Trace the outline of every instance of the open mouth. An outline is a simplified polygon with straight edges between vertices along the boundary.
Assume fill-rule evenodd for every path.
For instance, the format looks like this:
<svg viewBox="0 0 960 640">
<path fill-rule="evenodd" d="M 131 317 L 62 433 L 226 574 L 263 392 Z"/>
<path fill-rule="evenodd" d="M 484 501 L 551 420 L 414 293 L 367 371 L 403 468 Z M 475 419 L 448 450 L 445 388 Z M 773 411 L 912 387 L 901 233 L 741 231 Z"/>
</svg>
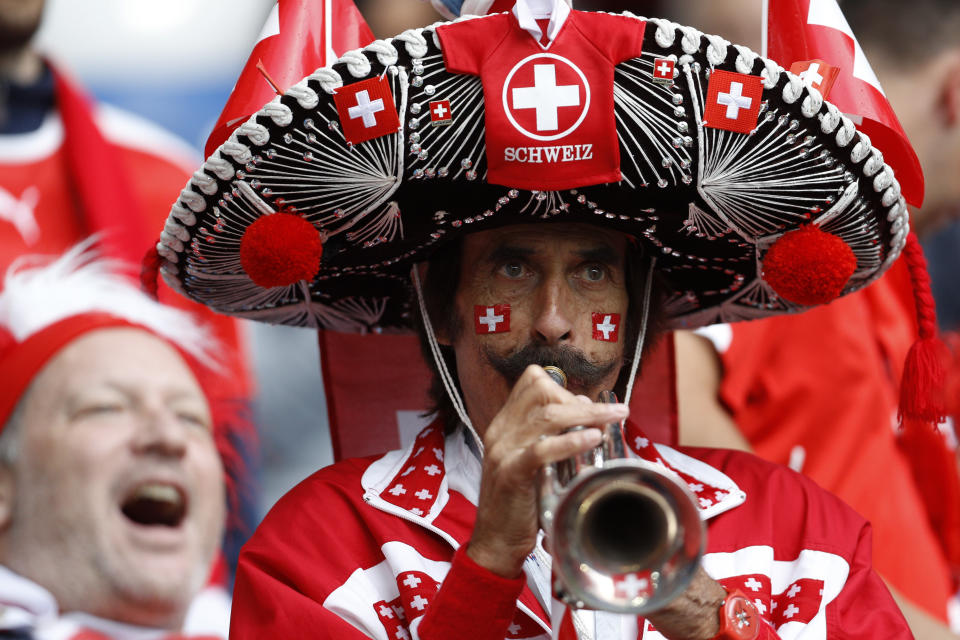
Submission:
<svg viewBox="0 0 960 640">
<path fill-rule="evenodd" d="M 145 526 L 153 526 L 178 527 L 184 519 L 187 511 L 185 497 L 179 489 L 168 484 L 154 483 L 145 483 L 136 487 L 123 501 L 121 505 L 121 511 L 128 519 L 137 524 Z"/>
</svg>

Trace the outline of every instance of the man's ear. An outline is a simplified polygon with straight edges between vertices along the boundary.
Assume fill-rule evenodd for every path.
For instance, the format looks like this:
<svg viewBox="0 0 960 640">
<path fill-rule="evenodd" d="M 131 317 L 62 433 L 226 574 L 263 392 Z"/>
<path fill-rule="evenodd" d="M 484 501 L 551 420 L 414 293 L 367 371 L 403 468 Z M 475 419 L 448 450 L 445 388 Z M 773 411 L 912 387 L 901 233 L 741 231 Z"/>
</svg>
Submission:
<svg viewBox="0 0 960 640">
<path fill-rule="evenodd" d="M 939 88 L 938 107 L 943 124 L 950 129 L 960 127 L 960 47 L 955 47 L 944 53 L 942 58 L 944 62 L 938 79 Z"/>
<path fill-rule="evenodd" d="M 0 532 L 6 531 L 9 527 L 12 519 L 15 489 L 15 483 L 13 469 L 7 465 L 0 464 Z"/>
</svg>

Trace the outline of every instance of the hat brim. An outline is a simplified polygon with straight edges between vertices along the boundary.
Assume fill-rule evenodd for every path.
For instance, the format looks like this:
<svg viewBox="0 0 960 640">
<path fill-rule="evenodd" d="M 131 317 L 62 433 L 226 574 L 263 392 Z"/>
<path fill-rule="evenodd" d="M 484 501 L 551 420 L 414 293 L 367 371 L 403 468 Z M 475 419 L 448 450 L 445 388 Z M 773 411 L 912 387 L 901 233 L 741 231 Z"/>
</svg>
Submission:
<svg viewBox="0 0 960 640">
<path fill-rule="evenodd" d="M 801 311 L 808 307 L 780 298 L 762 278 L 762 260 L 770 246 L 785 233 L 810 223 L 841 238 L 854 252 L 857 267 L 841 293 L 853 292 L 879 277 L 903 249 L 908 227 L 907 209 L 891 170 L 849 119 L 796 76 L 745 48 L 667 21 L 648 20 L 641 56 L 617 65 L 614 76 L 614 106 L 622 178 L 619 182 L 561 190 L 512 188 L 487 182 L 483 93 L 479 77 L 447 72 L 435 25 L 375 43 L 317 71 L 255 114 L 197 171 L 173 207 L 158 248 L 165 261 L 160 270 L 169 285 L 217 311 L 270 322 L 363 331 L 404 327 L 410 318 L 405 280 L 411 265 L 428 258 L 437 245 L 476 230 L 548 220 L 600 224 L 634 235 L 653 256 L 671 293 L 666 310 L 674 326 L 688 327 Z M 311 222 L 325 241 L 320 271 L 312 281 L 267 289 L 254 284 L 240 265 L 240 245 L 245 229 L 258 217 L 280 211 L 295 212 Z M 399 118 L 398 131 L 355 145 L 345 141 L 333 95 L 341 86 L 380 76 L 388 80 Z M 763 78 L 762 107 L 756 127 L 747 134 L 704 126 L 704 106 L 710 77 L 717 69 Z M 427 104 L 440 98 L 449 100 L 458 117 L 450 126 L 431 126 Z M 676 61 L 675 81 L 666 84 L 653 80 L 653 62 L 663 57 Z"/>
</svg>

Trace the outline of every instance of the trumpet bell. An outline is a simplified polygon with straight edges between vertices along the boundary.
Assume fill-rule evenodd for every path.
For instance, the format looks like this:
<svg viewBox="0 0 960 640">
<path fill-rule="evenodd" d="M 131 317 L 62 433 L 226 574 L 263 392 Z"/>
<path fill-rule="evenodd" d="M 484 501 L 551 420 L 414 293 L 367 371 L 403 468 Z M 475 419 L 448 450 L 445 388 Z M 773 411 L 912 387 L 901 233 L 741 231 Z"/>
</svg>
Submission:
<svg viewBox="0 0 960 640">
<path fill-rule="evenodd" d="M 554 588 L 558 596 L 572 606 L 639 615 L 659 609 L 685 590 L 697 569 L 705 542 L 705 530 L 693 497 L 684 485 L 650 462 L 633 459 L 604 460 L 601 466 L 583 467 L 563 490 L 563 498 L 554 503 L 550 536 L 556 571 Z"/>
</svg>

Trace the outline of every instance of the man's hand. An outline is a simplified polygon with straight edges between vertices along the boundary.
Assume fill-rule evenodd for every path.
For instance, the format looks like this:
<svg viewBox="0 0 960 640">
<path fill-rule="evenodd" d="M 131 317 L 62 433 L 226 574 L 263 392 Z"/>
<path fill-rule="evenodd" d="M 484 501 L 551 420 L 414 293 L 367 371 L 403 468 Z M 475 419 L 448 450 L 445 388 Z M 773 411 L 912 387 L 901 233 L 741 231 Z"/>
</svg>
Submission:
<svg viewBox="0 0 960 640">
<path fill-rule="evenodd" d="M 575 426 L 598 426 L 626 418 L 629 409 L 623 404 L 594 403 L 584 396 L 576 396 L 555 383 L 540 366 L 530 365 L 521 376 L 504 405 L 491 422 L 484 435 L 485 450 L 477 516 L 467 554 L 478 564 L 504 577 L 513 578 L 520 575 L 525 557 L 534 549 L 538 530 L 538 472 L 543 466 L 589 450 L 601 443 L 601 429 L 592 428 L 566 433 L 561 432 Z"/>
<path fill-rule="evenodd" d="M 726 590 L 705 572 L 703 568 L 699 567 L 686 591 L 659 610 L 646 616 L 662 635 L 671 640 L 709 640 L 718 634 L 720 629 L 720 608 L 727 594 Z"/>
</svg>

